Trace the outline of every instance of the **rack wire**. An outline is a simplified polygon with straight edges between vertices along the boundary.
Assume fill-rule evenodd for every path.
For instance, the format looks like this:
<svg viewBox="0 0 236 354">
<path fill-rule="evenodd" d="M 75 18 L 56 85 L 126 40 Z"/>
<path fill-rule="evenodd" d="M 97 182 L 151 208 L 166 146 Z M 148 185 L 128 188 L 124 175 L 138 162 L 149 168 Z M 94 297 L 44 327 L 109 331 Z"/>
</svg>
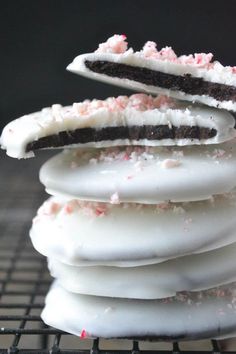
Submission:
<svg viewBox="0 0 236 354">
<path fill-rule="evenodd" d="M 215 340 L 202 342 L 180 343 L 149 343 L 127 340 L 123 341 L 105 340 L 84 340 L 45 325 L 40 318 L 40 313 L 44 305 L 44 298 L 50 285 L 51 281 L 47 268 L 46 260 L 33 249 L 28 234 L 32 218 L 38 207 L 46 197 L 42 187 L 38 181 L 38 171 L 42 161 L 48 158 L 48 153 L 44 153 L 37 158 L 19 162 L 5 157 L 1 152 L 0 189 L 0 322 L 0 354 L 42 354 L 46 353 L 75 354 L 113 354 L 118 353 L 125 354 L 172 353 L 176 354 L 181 353 L 227 353 L 227 342 L 219 342 Z"/>
</svg>

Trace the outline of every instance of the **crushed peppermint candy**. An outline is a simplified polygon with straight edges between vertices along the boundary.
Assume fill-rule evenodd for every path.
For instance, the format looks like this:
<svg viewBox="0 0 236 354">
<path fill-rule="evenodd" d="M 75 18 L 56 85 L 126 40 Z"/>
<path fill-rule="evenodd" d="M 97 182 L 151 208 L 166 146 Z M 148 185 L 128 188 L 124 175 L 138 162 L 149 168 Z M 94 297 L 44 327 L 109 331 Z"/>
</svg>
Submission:
<svg viewBox="0 0 236 354">
<path fill-rule="evenodd" d="M 158 51 L 156 42 L 151 41 L 147 41 L 140 53 L 147 58 L 149 58 L 153 59 L 173 62 L 179 64 L 192 65 L 200 67 L 205 67 L 207 68 L 212 63 L 213 55 L 212 53 L 195 53 L 193 56 L 192 54 L 188 55 L 183 55 L 178 57 L 172 48 L 167 46 Z"/>
<path fill-rule="evenodd" d="M 126 35 L 118 35 L 116 34 L 111 37 L 105 42 L 100 44 L 98 48 L 95 52 L 100 53 L 125 53 L 128 47 L 128 43 L 126 41 L 127 38 Z"/>
<path fill-rule="evenodd" d="M 125 178 L 128 180 L 130 180 L 134 178 L 134 175 L 129 175 Z"/>
<path fill-rule="evenodd" d="M 132 147 L 121 148 L 117 147 L 113 147 L 105 149 L 99 151 L 95 158 L 99 161 L 105 162 L 124 161 L 128 161 L 135 164 L 137 162 L 141 161 L 159 160 L 159 156 L 157 152 L 166 152 L 168 151 L 167 147 L 160 147 L 156 148 L 152 147 L 143 147 L 136 146 Z M 138 165 L 135 167 L 139 167 Z"/>
<path fill-rule="evenodd" d="M 39 216 L 43 215 L 48 216 L 55 214 L 60 211 L 61 205 L 57 202 L 52 201 L 48 200 L 50 201 L 45 201 L 42 206 L 38 209 L 38 214 Z"/>
<path fill-rule="evenodd" d="M 223 157 L 225 157 L 223 158 L 227 160 L 231 158 L 232 158 L 232 154 L 228 152 L 227 152 L 223 149 L 215 149 L 211 152 L 207 151 L 205 153 L 208 158 L 212 158 L 214 160 L 219 159 Z"/>
<path fill-rule="evenodd" d="M 184 221 L 186 225 L 187 223 L 187 225 L 192 223 L 193 219 L 192 221 L 192 218 L 186 218 Z"/>
<path fill-rule="evenodd" d="M 61 212 L 64 214 L 69 215 L 75 212 L 79 212 L 85 214 L 83 215 L 94 217 L 94 216 L 99 217 L 105 216 L 108 212 L 109 208 L 109 203 L 92 202 L 82 201 L 75 199 L 65 202 L 56 202 L 49 198 L 49 200 L 45 201 L 42 206 L 38 210 L 36 218 L 36 222 L 38 217 L 43 216 L 54 216 Z"/>
<path fill-rule="evenodd" d="M 39 127 L 44 128 L 47 126 L 49 120 L 58 125 L 62 124 L 64 120 L 79 119 L 83 122 L 90 117 L 99 113 L 114 113 L 114 114 L 128 110 L 144 112 L 157 109 L 161 111 L 169 110 L 177 110 L 181 108 L 181 104 L 175 100 L 167 96 L 163 95 L 156 96 L 154 97 L 150 95 L 142 93 L 139 93 L 129 96 L 122 95 L 117 97 L 109 97 L 104 100 L 95 99 L 91 100 L 87 99 L 81 102 L 76 102 L 69 106 L 63 106 L 60 104 L 54 104 L 50 107 L 43 108 L 41 111 L 41 120 L 38 119 L 38 113 L 32 115 Z M 12 127 L 8 129 L 9 132 L 13 133 Z M 32 117 L 31 115 L 26 115 L 25 118 Z"/>
<path fill-rule="evenodd" d="M 173 212 L 176 214 L 185 214 L 186 212 L 184 208 L 183 207 L 174 205 L 173 208 Z"/>
<path fill-rule="evenodd" d="M 226 151 L 222 149 L 214 149 L 213 154 L 213 158 L 219 158 L 223 157 L 226 153 Z"/>
<path fill-rule="evenodd" d="M 156 209 L 159 213 L 160 211 L 162 212 L 168 210 L 170 210 L 172 207 L 171 203 L 165 202 L 161 203 L 160 203 L 156 205 Z"/>
<path fill-rule="evenodd" d="M 179 151 L 174 150 L 172 153 L 173 157 L 177 157 L 176 158 L 178 157 L 179 158 L 184 156 L 184 154 L 183 150 L 177 150 Z"/>
<path fill-rule="evenodd" d="M 173 49 L 169 46 L 163 47 L 162 49 L 158 50 L 156 42 L 152 41 L 147 41 L 141 50 L 136 52 L 131 48 L 128 47 L 127 37 L 124 35 L 117 35 L 117 34 L 109 38 L 108 38 L 106 42 L 99 44 L 99 46 L 95 53 L 107 53 L 128 55 L 131 54 L 148 59 L 169 62 L 181 65 L 185 65 L 192 66 L 209 70 L 213 69 L 220 70 L 228 70 L 232 75 L 236 74 L 236 66 L 223 66 L 219 61 L 213 61 L 213 53 L 198 53 L 178 56 Z"/>
<path fill-rule="evenodd" d="M 89 217 L 102 217 L 111 214 L 114 208 L 131 209 L 136 209 L 136 211 L 147 210 L 153 213 L 159 213 L 166 212 L 184 216 L 183 221 L 186 226 L 192 223 L 193 219 L 188 214 L 189 206 L 191 206 L 192 202 L 175 203 L 170 201 L 166 201 L 156 204 L 128 203 L 121 202 L 117 191 L 110 196 L 110 202 L 95 202 L 83 201 L 76 199 L 74 199 L 67 201 L 58 198 L 52 197 L 45 201 L 39 209 L 37 214 L 33 221 L 38 222 L 41 217 L 54 217 L 60 213 L 68 216 L 74 213 L 79 213 Z M 214 208 L 215 200 L 222 198 L 227 198 L 234 206 L 236 202 L 236 197 L 234 193 L 227 193 L 227 194 L 216 196 L 207 200 Z M 199 201 L 194 203 L 201 204 L 207 201 Z"/>
<path fill-rule="evenodd" d="M 135 170 L 139 172 L 143 170 L 143 162 L 142 161 L 138 161 L 134 164 Z"/>
<path fill-rule="evenodd" d="M 161 162 L 161 167 L 165 169 L 167 169 L 177 167 L 181 165 L 181 162 L 179 160 L 173 159 L 165 159 L 165 160 Z"/>
<path fill-rule="evenodd" d="M 110 199 L 110 203 L 113 204 L 120 204 L 120 201 L 119 196 L 117 192 L 115 192 L 115 193 L 111 195 Z"/>
<path fill-rule="evenodd" d="M 98 160 L 95 158 L 91 158 L 89 161 L 90 164 L 95 165 L 97 164 Z"/>
<path fill-rule="evenodd" d="M 110 97 L 104 100 L 99 100 L 95 99 L 91 100 L 87 100 L 78 103 L 74 103 L 72 107 L 67 107 L 67 111 L 63 112 L 63 107 L 57 104 L 57 115 L 62 114 L 67 115 L 72 114 L 81 116 L 87 116 L 95 113 L 99 110 L 106 110 L 110 112 L 114 112 L 123 111 L 126 109 L 134 109 L 138 111 L 144 111 L 165 108 L 178 108 L 177 102 L 173 99 L 163 95 L 161 95 L 154 97 L 153 96 L 141 93 L 137 93 L 130 96 L 126 96 Z"/>
<path fill-rule="evenodd" d="M 80 335 L 80 339 L 85 339 L 87 336 L 86 330 L 84 329 L 83 328 Z"/>
</svg>

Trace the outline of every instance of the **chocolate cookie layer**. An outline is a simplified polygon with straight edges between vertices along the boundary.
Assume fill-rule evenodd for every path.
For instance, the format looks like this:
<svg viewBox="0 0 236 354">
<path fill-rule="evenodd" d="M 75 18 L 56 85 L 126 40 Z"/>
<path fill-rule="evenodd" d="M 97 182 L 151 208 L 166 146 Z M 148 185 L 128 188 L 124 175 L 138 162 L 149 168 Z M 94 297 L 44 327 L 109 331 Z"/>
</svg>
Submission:
<svg viewBox="0 0 236 354">
<path fill-rule="evenodd" d="M 178 127 L 165 125 L 154 126 L 156 125 L 146 125 L 144 126 L 136 126 L 126 127 L 122 126 L 118 127 L 107 127 L 100 129 L 87 128 L 77 129 L 73 131 L 63 131 L 55 134 L 40 138 L 38 140 L 28 143 L 26 147 L 26 152 L 39 149 L 53 147 L 61 147 L 74 144 L 83 144 L 92 142 L 111 141 L 119 139 L 126 139 L 138 141 L 142 139 L 152 140 L 173 139 L 196 139 L 201 140 L 213 138 L 218 132 L 214 129 L 210 129 L 205 127 L 191 126 L 182 126 Z"/>
<path fill-rule="evenodd" d="M 92 71 L 101 74 L 122 79 L 127 79 L 142 83 L 146 85 L 156 86 L 177 91 L 178 90 L 191 95 L 206 95 L 220 101 L 226 101 L 230 100 L 236 103 L 236 87 L 222 84 L 205 81 L 201 78 L 193 77 L 189 74 L 187 74 L 180 76 L 165 73 L 145 68 L 133 66 L 125 64 L 106 61 L 91 61 L 85 60 L 85 66 Z"/>
</svg>

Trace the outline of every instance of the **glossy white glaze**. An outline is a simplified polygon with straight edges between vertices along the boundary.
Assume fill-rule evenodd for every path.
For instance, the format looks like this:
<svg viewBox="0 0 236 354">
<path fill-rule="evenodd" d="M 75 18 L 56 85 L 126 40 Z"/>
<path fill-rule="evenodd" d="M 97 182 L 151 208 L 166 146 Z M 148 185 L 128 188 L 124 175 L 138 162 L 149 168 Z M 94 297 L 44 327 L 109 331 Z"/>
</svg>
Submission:
<svg viewBox="0 0 236 354">
<path fill-rule="evenodd" d="M 176 292 L 185 291 L 194 291 L 207 289 L 236 281 L 236 243 L 222 248 L 200 254 L 181 257 L 158 264 L 136 267 L 125 267 L 93 266 L 88 267 L 70 266 L 51 258 L 48 261 L 49 268 L 51 273 L 67 291 L 83 294 L 100 296 L 143 299 L 152 299 L 165 298 L 176 295 Z"/>
<path fill-rule="evenodd" d="M 148 205 L 122 204 L 116 205 L 106 204 L 102 210 L 100 205 L 97 213 L 97 203 L 81 202 L 71 207 L 71 202 L 61 201 L 56 198 L 52 198 L 41 207 L 39 213 L 34 220 L 30 234 L 34 247 L 42 254 L 72 265 L 107 265 L 130 266 L 162 262 L 168 259 L 194 253 L 199 253 L 236 242 L 236 214 L 235 195 L 217 197 L 214 202 L 209 201 L 171 205 Z"/>
<path fill-rule="evenodd" d="M 74 294 L 70 293 L 64 290 L 57 284 L 52 287 L 46 298 L 46 306 L 42 313 L 42 317 L 45 323 L 51 326 L 76 335 L 84 337 L 103 337 L 107 338 L 122 337 L 149 337 L 154 336 L 168 340 L 180 339 L 182 340 L 199 339 L 221 337 L 233 335 L 236 331 L 235 290 L 236 292 L 235 283 L 231 285 L 209 291 L 193 293 L 180 293 L 174 298 L 170 298 L 162 300 L 146 300 L 122 299 Z"/>
<path fill-rule="evenodd" d="M 42 167 L 40 173 L 40 179 L 50 194 L 67 196 L 69 198 L 78 198 L 83 200 L 102 201 L 107 202 L 112 201 L 112 196 L 117 195 L 120 202 L 134 202 L 152 204 L 169 200 L 177 202 L 203 200 L 209 198 L 213 195 L 229 192 L 236 186 L 236 148 L 235 139 L 230 142 L 218 145 L 186 147 L 182 150 L 177 147 L 144 149 L 131 147 L 128 151 L 124 148 L 113 150 L 102 150 L 94 149 L 86 150 L 80 149 L 72 151 L 68 150 L 48 160 Z M 172 164 L 170 160 L 178 161 Z"/>
</svg>

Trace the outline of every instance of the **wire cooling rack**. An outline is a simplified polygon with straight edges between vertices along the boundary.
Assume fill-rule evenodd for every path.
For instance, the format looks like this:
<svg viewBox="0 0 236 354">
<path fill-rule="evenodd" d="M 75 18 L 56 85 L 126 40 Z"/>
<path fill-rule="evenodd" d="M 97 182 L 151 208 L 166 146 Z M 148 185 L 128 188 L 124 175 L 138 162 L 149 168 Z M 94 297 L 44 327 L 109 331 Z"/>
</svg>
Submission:
<svg viewBox="0 0 236 354">
<path fill-rule="evenodd" d="M 38 171 L 42 161 L 48 159 L 48 154 L 44 153 L 36 159 L 32 159 L 24 161 L 18 161 L 7 158 L 1 152 L 0 157 L 0 290 L 0 354 L 12 353 L 27 354 L 53 353 L 70 354 L 76 353 L 107 354 L 119 353 L 123 354 L 174 353 L 226 353 L 229 349 L 228 342 L 209 341 L 185 343 L 150 343 L 124 340 L 84 340 L 47 326 L 42 322 L 40 315 L 44 302 L 44 298 L 52 281 L 47 270 L 46 260 L 33 249 L 28 236 L 31 220 L 38 207 L 46 197 L 42 187 L 38 181 Z"/>
</svg>

